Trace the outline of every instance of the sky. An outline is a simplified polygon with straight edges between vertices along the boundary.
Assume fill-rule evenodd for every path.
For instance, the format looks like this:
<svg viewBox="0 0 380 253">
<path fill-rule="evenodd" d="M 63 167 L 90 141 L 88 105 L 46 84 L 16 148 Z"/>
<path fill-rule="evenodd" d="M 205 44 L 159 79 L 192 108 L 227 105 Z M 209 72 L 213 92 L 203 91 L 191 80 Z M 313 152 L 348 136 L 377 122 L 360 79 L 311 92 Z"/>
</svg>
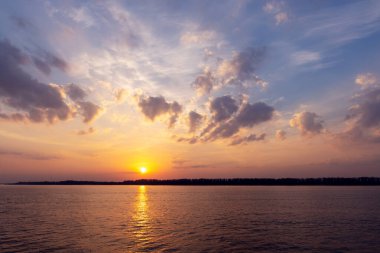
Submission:
<svg viewBox="0 0 380 253">
<path fill-rule="evenodd" d="M 115 181 L 144 178 L 172 179 L 177 178 L 294 177 L 337 177 L 380 176 L 380 1 L 300 1 L 218 1 L 79 1 L 13 0 L 0 2 L 0 182 L 43 180 L 92 180 Z M 148 169 L 144 175 L 138 171 L 141 167 Z"/>
</svg>

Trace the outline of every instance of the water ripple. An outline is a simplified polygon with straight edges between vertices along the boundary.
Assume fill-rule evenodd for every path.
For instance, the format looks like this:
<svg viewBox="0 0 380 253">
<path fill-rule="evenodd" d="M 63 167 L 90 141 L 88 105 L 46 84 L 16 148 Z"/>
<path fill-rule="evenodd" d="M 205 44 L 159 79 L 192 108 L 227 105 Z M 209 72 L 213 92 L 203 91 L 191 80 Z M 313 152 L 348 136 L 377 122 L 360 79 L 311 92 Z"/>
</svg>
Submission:
<svg viewBox="0 0 380 253">
<path fill-rule="evenodd" d="M 0 186 L 0 252 L 170 252 L 348 252 L 377 252 L 380 247 L 380 187 L 252 187 L 138 186 Z"/>
</svg>

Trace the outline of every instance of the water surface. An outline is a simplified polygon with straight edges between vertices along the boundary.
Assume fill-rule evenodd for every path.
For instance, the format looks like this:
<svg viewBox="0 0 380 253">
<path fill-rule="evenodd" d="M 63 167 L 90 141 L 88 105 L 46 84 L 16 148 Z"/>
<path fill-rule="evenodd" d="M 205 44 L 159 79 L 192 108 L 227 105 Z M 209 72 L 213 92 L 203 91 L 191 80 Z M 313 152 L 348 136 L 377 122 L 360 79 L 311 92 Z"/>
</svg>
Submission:
<svg viewBox="0 0 380 253">
<path fill-rule="evenodd" d="M 380 187 L 278 186 L 0 186 L 0 252 L 275 252 L 379 252 L 380 244 Z"/>
</svg>

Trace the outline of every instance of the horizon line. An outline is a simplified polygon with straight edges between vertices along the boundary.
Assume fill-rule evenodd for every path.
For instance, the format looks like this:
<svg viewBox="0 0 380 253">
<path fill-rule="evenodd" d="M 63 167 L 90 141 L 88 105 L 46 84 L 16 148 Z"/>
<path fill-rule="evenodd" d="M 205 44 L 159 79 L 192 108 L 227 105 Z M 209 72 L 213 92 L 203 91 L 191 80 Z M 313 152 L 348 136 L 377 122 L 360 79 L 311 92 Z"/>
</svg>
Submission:
<svg viewBox="0 0 380 253">
<path fill-rule="evenodd" d="M 289 178 L 190 178 L 168 179 L 143 179 L 116 181 L 102 181 L 80 180 L 45 181 L 24 181 L 13 183 L 5 183 L 5 185 L 380 185 L 380 177 L 329 177 L 307 178 L 293 178 L 287 177 Z"/>
</svg>

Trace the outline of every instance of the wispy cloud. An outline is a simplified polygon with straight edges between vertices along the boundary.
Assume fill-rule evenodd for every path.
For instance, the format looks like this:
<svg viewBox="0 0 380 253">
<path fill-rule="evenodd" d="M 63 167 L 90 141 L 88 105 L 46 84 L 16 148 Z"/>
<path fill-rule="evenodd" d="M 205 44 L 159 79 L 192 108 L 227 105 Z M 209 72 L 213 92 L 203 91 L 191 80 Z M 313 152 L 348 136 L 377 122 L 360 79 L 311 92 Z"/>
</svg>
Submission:
<svg viewBox="0 0 380 253">
<path fill-rule="evenodd" d="M 317 13 L 299 19 L 299 22 L 305 24 L 305 38 L 315 38 L 327 45 L 336 46 L 340 46 L 357 39 L 363 38 L 380 30 L 380 1 L 355 1 L 353 2 L 347 2 L 346 4 L 334 7 L 326 8 Z"/>
<path fill-rule="evenodd" d="M 319 61 L 321 60 L 321 56 L 319 52 L 317 52 L 302 50 L 304 51 L 299 51 L 292 54 L 291 57 L 291 61 L 294 62 L 295 65 L 301 65 L 318 62 Z"/>
<path fill-rule="evenodd" d="M 37 160 L 51 160 L 62 159 L 62 157 L 53 155 L 49 155 L 36 153 L 33 153 L 21 151 L 4 150 L 0 150 L 0 156 L 14 156 L 19 157 L 24 159 Z"/>
<path fill-rule="evenodd" d="M 288 21 L 289 17 L 287 12 L 286 9 L 286 5 L 284 1 L 272 1 L 268 2 L 264 5 L 263 10 L 267 13 L 271 15 L 273 15 L 276 25 L 279 25 L 284 23 Z"/>
<path fill-rule="evenodd" d="M 214 166 L 210 164 L 194 163 L 194 161 L 187 160 L 181 159 L 176 159 L 172 161 L 172 168 L 175 169 L 185 169 L 183 170 L 202 169 L 210 168 L 214 167 Z"/>
</svg>

